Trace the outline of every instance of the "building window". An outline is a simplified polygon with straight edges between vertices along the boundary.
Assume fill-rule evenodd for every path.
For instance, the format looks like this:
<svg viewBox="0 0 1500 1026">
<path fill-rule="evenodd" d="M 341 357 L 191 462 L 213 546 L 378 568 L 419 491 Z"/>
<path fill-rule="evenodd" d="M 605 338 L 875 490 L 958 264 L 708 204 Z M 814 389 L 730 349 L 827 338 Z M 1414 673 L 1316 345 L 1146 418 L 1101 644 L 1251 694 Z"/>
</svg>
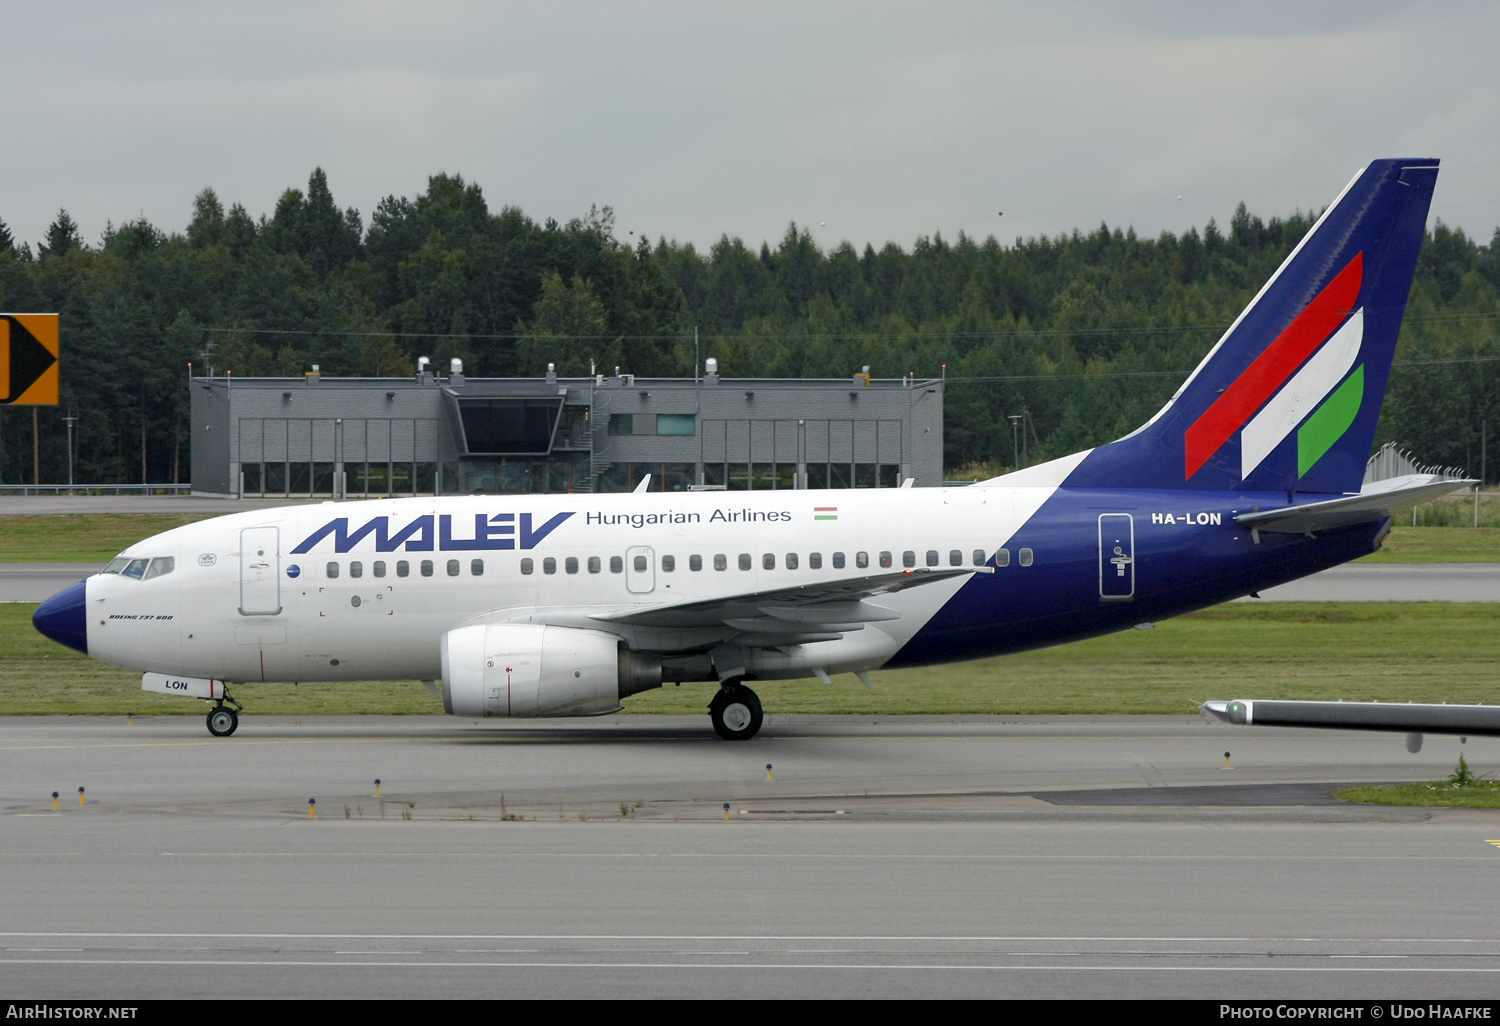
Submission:
<svg viewBox="0 0 1500 1026">
<path fill-rule="evenodd" d="M 456 559 L 451 559 L 447 561 L 446 568 L 447 575 L 451 577 L 457 577 L 460 573 L 460 561 Z"/>
<path fill-rule="evenodd" d="M 633 435 L 633 414 L 610 414 L 607 429 L 607 434 L 612 436 L 619 435 Z"/>
<path fill-rule="evenodd" d="M 704 463 L 703 468 L 703 484 L 708 485 L 724 486 L 726 482 L 726 468 L 724 463 Z"/>
<path fill-rule="evenodd" d="M 589 556 L 587 562 L 587 569 L 590 574 L 598 574 L 602 571 L 602 566 L 600 558 L 596 556 Z"/>
<path fill-rule="evenodd" d="M 579 562 L 577 557 L 566 557 L 564 564 L 565 573 L 572 575 L 579 573 Z"/>
<path fill-rule="evenodd" d="M 522 575 L 532 575 L 534 571 L 534 561 L 530 558 L 523 558 L 520 562 L 520 571 Z"/>
<path fill-rule="evenodd" d="M 752 556 L 748 553 L 741 553 L 738 558 L 738 563 L 740 571 L 749 571 L 752 567 Z"/>
<path fill-rule="evenodd" d="M 693 572 L 700 572 L 703 568 L 703 563 L 701 555 L 695 555 L 689 556 L 689 569 Z"/>
<path fill-rule="evenodd" d="M 879 481 L 877 464 L 872 463 L 857 463 L 855 467 L 855 488 L 871 488 L 878 487 Z"/>
<path fill-rule="evenodd" d="M 1028 547 L 1024 547 L 1019 550 L 1018 557 L 1018 561 L 1022 567 L 1030 567 L 1033 563 L 1033 550 Z"/>
<path fill-rule="evenodd" d="M 831 489 L 847 489 L 852 487 L 853 479 L 851 472 L 851 465 L 847 463 L 831 463 L 828 467 L 829 478 L 827 486 Z"/>
<path fill-rule="evenodd" d="M 545 557 L 542 562 L 543 573 L 547 575 L 552 575 L 556 573 L 556 560 L 552 557 Z"/>
<path fill-rule="evenodd" d="M 328 562 L 325 569 L 327 579 L 337 579 L 340 574 L 340 565 L 336 562 Z"/>
<path fill-rule="evenodd" d="M 422 560 L 420 566 L 420 572 L 422 577 L 429 577 L 433 576 L 434 570 L 434 563 L 430 560 Z"/>
<path fill-rule="evenodd" d="M 260 494 L 262 490 L 262 468 L 260 463 L 252 463 L 250 464 L 242 464 L 241 470 L 242 478 L 242 494 Z"/>
<path fill-rule="evenodd" d="M 624 568 L 622 556 L 612 556 L 610 559 L 610 572 L 616 574 L 622 573 Z"/>
<path fill-rule="evenodd" d="M 807 489 L 826 489 L 828 485 L 828 464 L 816 463 L 809 463 L 806 468 L 807 480 Z"/>
<path fill-rule="evenodd" d="M 887 488 L 900 487 L 900 465 L 881 464 L 879 468 L 879 486 Z"/>
<path fill-rule="evenodd" d="M 746 463 L 729 463 L 727 467 L 727 490 L 750 490 L 750 465 Z"/>
<path fill-rule="evenodd" d="M 484 575 L 484 563 L 482 559 L 473 559 L 471 562 L 471 575 L 476 577 Z"/>
<path fill-rule="evenodd" d="M 684 436 L 692 436 L 696 434 L 696 419 L 695 414 L 658 414 L 656 420 L 656 434 L 661 435 Z"/>
<path fill-rule="evenodd" d="M 669 573 L 675 571 L 675 557 L 672 555 L 663 555 L 661 558 L 661 569 L 665 572 Z"/>
<path fill-rule="evenodd" d="M 349 573 L 351 578 L 358 578 L 362 577 L 363 571 L 363 566 L 361 561 L 351 561 L 349 568 Z"/>
</svg>

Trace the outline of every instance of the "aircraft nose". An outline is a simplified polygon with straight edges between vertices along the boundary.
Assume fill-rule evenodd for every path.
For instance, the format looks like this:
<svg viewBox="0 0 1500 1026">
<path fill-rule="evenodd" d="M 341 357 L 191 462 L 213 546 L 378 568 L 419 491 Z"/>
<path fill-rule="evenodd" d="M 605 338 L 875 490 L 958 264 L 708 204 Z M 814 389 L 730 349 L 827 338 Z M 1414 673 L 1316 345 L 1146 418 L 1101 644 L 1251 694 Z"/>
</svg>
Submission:
<svg viewBox="0 0 1500 1026">
<path fill-rule="evenodd" d="M 86 592 L 86 581 L 81 581 L 76 584 L 51 596 L 38 607 L 33 616 L 33 625 L 42 634 L 52 640 L 81 652 L 87 655 Z"/>
</svg>

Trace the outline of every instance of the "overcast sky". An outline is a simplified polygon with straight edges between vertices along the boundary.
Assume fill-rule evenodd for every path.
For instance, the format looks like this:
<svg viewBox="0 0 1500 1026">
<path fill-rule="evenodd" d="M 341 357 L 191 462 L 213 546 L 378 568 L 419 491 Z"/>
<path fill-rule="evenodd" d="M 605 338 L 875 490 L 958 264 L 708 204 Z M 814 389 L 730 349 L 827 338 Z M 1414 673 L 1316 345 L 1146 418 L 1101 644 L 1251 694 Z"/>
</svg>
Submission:
<svg viewBox="0 0 1500 1026">
<path fill-rule="evenodd" d="M 184 230 L 193 196 L 206 185 L 258 216 L 322 165 L 338 202 L 368 214 L 383 195 L 417 195 L 435 171 L 458 172 L 481 185 L 492 209 L 512 203 L 536 219 L 577 217 L 593 203 L 613 205 L 619 229 L 708 245 L 725 232 L 753 244 L 781 236 L 789 220 L 810 225 L 820 243 L 910 241 L 922 234 L 1015 237 L 1111 223 L 1151 234 L 1227 217 L 1241 198 L 1263 216 L 1324 206 L 1364 162 L 1381 155 L 1442 158 L 1434 215 L 1488 241 L 1500 216 L 1500 4 L 1379 2 L 1130 3 L 524 3 L 89 3 L 5 5 L 0 217 L 34 246 L 60 206 L 69 209 L 92 244 L 106 225 L 142 215 L 166 231 Z"/>
</svg>

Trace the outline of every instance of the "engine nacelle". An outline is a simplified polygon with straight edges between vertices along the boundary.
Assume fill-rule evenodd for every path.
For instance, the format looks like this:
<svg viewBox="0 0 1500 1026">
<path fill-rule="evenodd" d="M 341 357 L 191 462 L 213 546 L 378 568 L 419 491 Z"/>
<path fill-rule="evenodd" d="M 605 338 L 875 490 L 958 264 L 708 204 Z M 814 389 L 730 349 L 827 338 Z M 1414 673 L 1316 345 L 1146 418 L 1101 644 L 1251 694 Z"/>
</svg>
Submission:
<svg viewBox="0 0 1500 1026">
<path fill-rule="evenodd" d="M 620 708 L 621 698 L 662 685 L 661 659 L 631 650 L 616 636 L 605 632 L 573 628 L 523 624 L 491 624 L 460 628 L 446 633 L 440 643 L 444 706 L 447 713 L 464 716 L 554 717 L 608 714 Z"/>
</svg>

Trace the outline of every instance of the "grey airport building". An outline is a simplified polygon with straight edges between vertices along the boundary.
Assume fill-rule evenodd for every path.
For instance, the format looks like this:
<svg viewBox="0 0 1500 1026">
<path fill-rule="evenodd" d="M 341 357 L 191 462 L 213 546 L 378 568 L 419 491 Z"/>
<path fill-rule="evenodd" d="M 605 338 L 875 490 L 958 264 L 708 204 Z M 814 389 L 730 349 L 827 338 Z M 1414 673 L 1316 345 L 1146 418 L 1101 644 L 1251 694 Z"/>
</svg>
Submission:
<svg viewBox="0 0 1500 1026">
<path fill-rule="evenodd" d="M 845 379 L 757 379 L 720 377 L 712 359 L 701 378 L 640 378 L 626 373 L 588 378 L 466 379 L 457 360 L 444 377 L 423 364 L 412 378 L 331 378 L 314 370 L 300 378 L 195 378 L 192 382 L 192 492 L 229 496 L 344 497 L 494 493 L 624 492 L 633 490 L 650 474 L 647 490 L 857 488 L 941 485 L 943 474 L 943 381 L 936 379 L 872 379 L 866 371 Z"/>
</svg>

